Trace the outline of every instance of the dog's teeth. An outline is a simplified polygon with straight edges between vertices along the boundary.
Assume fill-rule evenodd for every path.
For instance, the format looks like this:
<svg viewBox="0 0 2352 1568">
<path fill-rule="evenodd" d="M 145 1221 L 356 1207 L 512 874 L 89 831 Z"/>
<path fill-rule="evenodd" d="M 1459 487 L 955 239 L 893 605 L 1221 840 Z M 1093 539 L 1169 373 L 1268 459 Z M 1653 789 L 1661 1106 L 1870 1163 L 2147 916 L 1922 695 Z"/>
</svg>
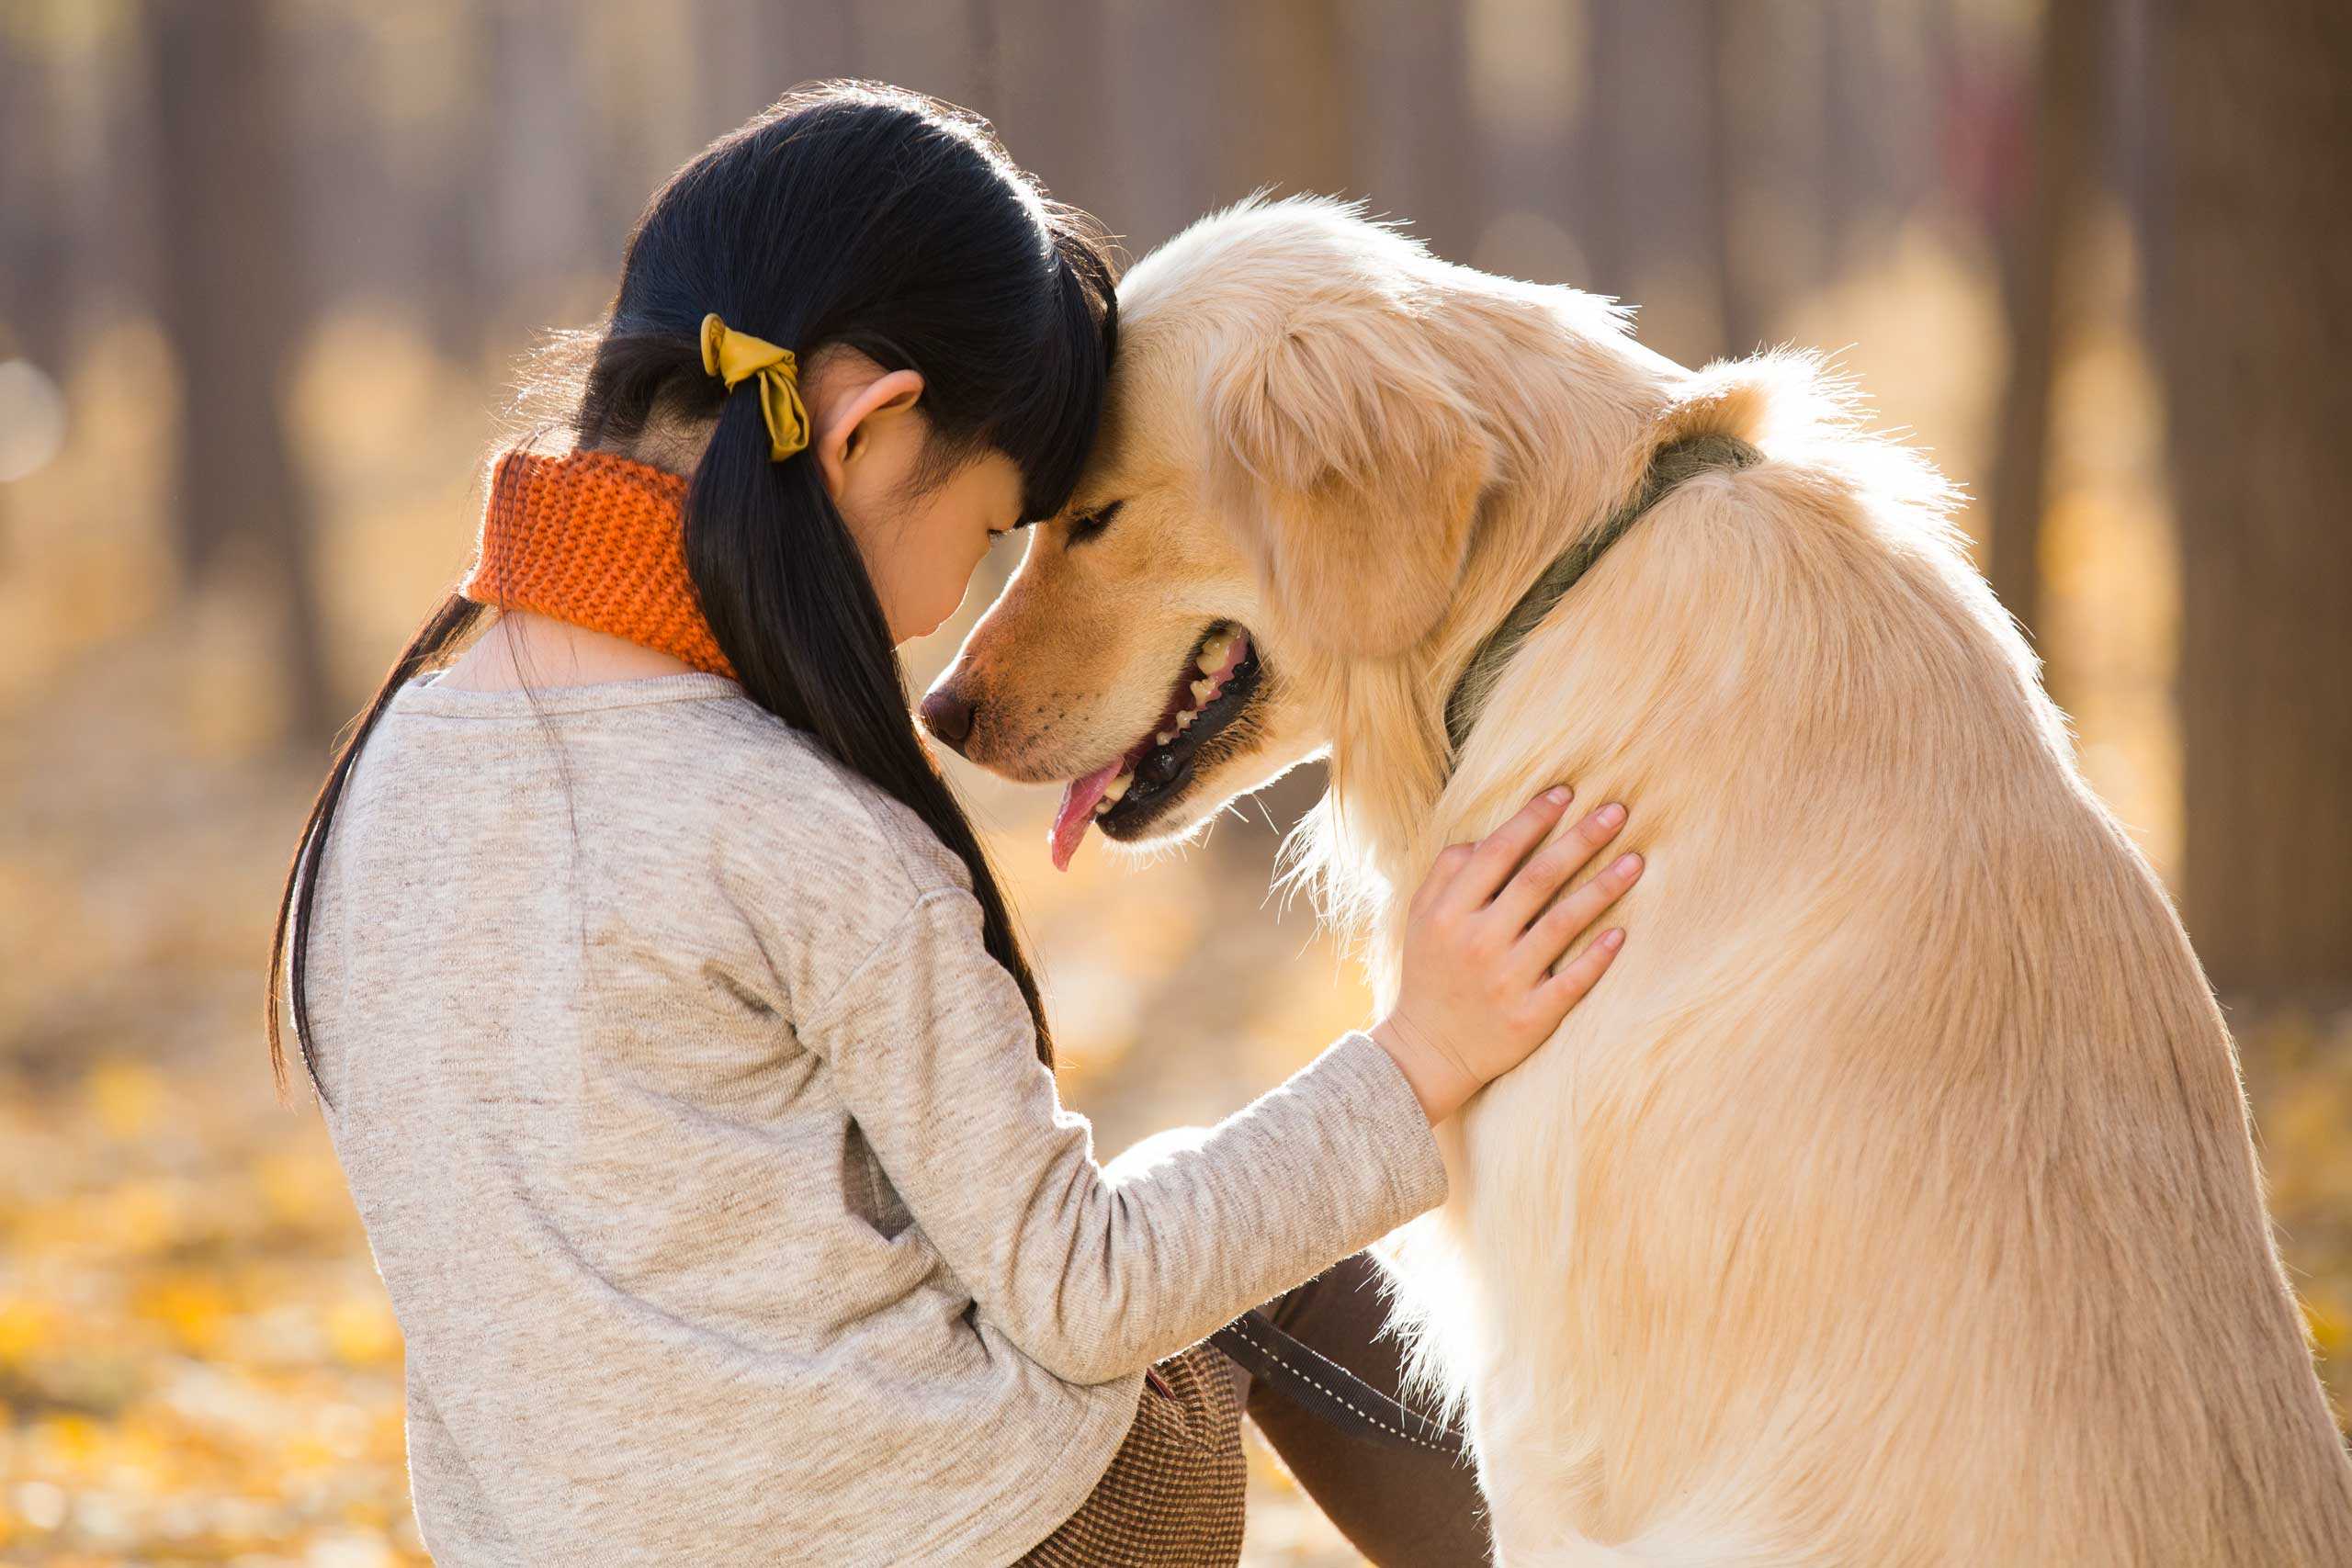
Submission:
<svg viewBox="0 0 2352 1568">
<path fill-rule="evenodd" d="M 1220 633 L 1207 640 L 1196 660 L 1197 666 L 1204 673 L 1214 673 L 1224 666 L 1232 645 L 1231 635 Z"/>
<path fill-rule="evenodd" d="M 1125 794 L 1132 784 L 1134 775 L 1130 773 L 1122 772 L 1106 787 L 1102 797 L 1103 802 L 1115 803 Z"/>
<path fill-rule="evenodd" d="M 1204 704 L 1214 696 L 1217 689 L 1216 682 L 1204 678 L 1192 682 L 1190 689 L 1196 704 Z"/>
<path fill-rule="evenodd" d="M 1176 738 L 1178 730 L 1163 730 L 1155 735 L 1155 744 L 1160 746 L 1166 746 Z"/>
<path fill-rule="evenodd" d="M 1179 713 L 1176 720 L 1177 728 L 1180 732 L 1191 726 L 1196 716 L 1193 711 L 1188 709 Z"/>
<path fill-rule="evenodd" d="M 1093 817 L 1100 818 L 1104 816 L 1112 809 L 1114 803 L 1110 798 L 1099 798 L 1091 809 Z"/>
</svg>

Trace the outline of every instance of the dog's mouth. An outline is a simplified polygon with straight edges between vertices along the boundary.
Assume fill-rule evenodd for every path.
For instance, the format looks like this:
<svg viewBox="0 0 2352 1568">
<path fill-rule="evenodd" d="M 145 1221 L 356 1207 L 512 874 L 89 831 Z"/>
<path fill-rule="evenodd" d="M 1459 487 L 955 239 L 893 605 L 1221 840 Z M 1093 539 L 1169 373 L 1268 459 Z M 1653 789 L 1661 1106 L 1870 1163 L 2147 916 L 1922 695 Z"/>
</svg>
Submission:
<svg viewBox="0 0 2352 1568">
<path fill-rule="evenodd" d="M 1221 621 L 1207 627 L 1175 684 L 1159 720 L 1118 759 L 1069 784 L 1050 832 L 1051 855 L 1057 869 L 1065 869 L 1091 824 L 1116 840 L 1141 837 L 1184 793 L 1204 752 L 1252 706 L 1261 683 L 1263 667 L 1245 629 Z"/>
</svg>

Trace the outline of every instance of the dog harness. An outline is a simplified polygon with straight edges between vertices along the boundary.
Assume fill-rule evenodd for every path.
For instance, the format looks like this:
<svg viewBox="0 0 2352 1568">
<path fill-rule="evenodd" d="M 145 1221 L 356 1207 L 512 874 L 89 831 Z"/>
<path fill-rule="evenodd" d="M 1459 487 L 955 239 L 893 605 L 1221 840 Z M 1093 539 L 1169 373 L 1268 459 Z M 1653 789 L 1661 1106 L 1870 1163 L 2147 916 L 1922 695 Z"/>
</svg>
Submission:
<svg viewBox="0 0 2352 1568">
<path fill-rule="evenodd" d="M 1465 1434 L 1395 1399 L 1276 1325 L 1265 1309 L 1254 1309 L 1210 1336 L 1207 1343 L 1304 1410 L 1352 1438 L 1376 1446 L 1459 1456 L 1466 1443 Z"/>
<path fill-rule="evenodd" d="M 1747 441 L 1722 433 L 1685 437 L 1664 446 L 1654 456 L 1633 496 L 1594 529 L 1580 537 L 1549 565 L 1478 648 L 1446 698 L 1445 727 L 1453 751 L 1458 756 L 1492 688 L 1517 649 L 1596 562 L 1647 513 L 1682 482 L 1712 470 L 1737 471 L 1761 461 L 1763 454 Z"/>
</svg>

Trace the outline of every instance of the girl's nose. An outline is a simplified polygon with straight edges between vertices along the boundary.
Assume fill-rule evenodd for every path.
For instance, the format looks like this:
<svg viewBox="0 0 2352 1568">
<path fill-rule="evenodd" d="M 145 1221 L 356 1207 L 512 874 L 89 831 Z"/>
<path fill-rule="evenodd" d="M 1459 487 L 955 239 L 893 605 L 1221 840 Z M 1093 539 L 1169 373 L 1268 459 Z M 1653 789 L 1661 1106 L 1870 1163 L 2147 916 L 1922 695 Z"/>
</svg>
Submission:
<svg viewBox="0 0 2352 1568">
<path fill-rule="evenodd" d="M 960 753 L 971 730 L 976 705 L 955 692 L 951 686 L 943 684 L 927 694 L 919 706 L 925 726 L 940 739 Z"/>
</svg>

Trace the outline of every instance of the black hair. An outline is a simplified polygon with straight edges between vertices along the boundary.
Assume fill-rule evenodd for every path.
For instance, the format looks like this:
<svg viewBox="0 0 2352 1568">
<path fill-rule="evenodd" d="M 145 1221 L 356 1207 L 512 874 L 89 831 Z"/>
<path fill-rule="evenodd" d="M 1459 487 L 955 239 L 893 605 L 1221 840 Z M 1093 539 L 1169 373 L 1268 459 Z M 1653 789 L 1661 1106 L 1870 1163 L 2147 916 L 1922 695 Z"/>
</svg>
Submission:
<svg viewBox="0 0 2352 1568">
<path fill-rule="evenodd" d="M 749 697 L 910 808 L 969 868 L 988 950 L 1013 977 L 1032 1014 L 1040 1061 L 1054 1059 L 1038 989 L 983 847 L 914 727 L 904 677 L 879 599 L 810 454 L 775 463 L 754 389 L 731 396 L 701 367 L 700 325 L 707 312 L 799 355 L 837 344 L 922 376 L 926 476 L 939 478 L 987 450 L 1004 453 L 1023 472 L 1024 518 L 1048 517 L 1064 507 L 1098 428 L 1117 321 L 1109 241 L 1086 215 L 1053 202 L 1010 161 L 984 120 L 940 101 L 874 84 L 828 83 L 799 89 L 687 164 L 653 197 L 631 237 L 609 321 L 595 343 L 571 424 L 580 445 L 625 451 L 654 424 L 710 425 L 708 443 L 690 477 L 684 522 L 685 560 L 707 622 Z M 480 623 L 484 607 L 452 592 L 413 637 L 340 748 L 306 822 L 280 898 L 266 1016 L 273 1069 L 285 1084 L 279 997 L 288 973 L 296 1040 L 315 1087 L 303 969 L 322 847 L 355 760 L 400 687 L 447 658 Z"/>
</svg>

